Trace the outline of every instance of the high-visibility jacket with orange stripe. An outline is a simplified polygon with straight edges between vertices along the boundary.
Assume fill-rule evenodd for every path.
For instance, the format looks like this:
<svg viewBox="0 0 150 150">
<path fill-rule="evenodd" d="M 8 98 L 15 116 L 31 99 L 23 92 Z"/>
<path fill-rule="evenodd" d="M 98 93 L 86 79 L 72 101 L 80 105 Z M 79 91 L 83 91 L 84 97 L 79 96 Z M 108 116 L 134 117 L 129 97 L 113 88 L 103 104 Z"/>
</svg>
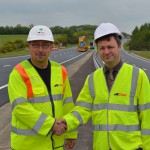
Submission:
<svg viewBox="0 0 150 150">
<path fill-rule="evenodd" d="M 66 133 L 60 136 L 55 136 L 57 135 L 51 133 L 50 131 L 55 121 L 55 118 L 60 118 L 64 115 L 74 107 L 71 90 L 68 78 L 67 73 L 64 67 L 57 63 L 50 60 L 51 68 L 51 75 L 50 84 L 51 92 L 48 91 L 46 86 L 41 78 L 35 69 L 30 63 L 29 61 L 25 60 L 16 66 L 11 73 L 9 79 L 8 90 L 9 94 L 10 102 L 12 106 L 12 115 L 11 138 L 11 148 L 15 150 L 51 150 L 55 149 L 59 150 L 63 150 L 64 139 L 77 139 L 77 132 Z"/>
<path fill-rule="evenodd" d="M 109 93 L 104 73 L 102 68 L 98 69 L 92 74 L 88 76 L 85 82 L 84 86 L 79 95 L 76 102 L 74 109 L 68 114 L 63 117 L 67 120 L 68 131 L 72 130 L 76 128 L 80 125 L 85 124 L 92 116 L 93 141 L 93 150 L 134 150 L 140 147 L 144 150 L 150 150 L 150 88 L 149 81 L 144 71 L 138 68 L 125 63 L 124 62 L 117 76 Z"/>
</svg>

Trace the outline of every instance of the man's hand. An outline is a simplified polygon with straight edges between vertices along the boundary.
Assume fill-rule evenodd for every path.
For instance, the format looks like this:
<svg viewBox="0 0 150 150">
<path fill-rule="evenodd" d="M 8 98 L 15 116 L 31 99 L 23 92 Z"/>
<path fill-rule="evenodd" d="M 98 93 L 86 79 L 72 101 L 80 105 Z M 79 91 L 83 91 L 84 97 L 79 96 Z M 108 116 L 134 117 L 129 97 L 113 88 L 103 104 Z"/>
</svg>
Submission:
<svg viewBox="0 0 150 150">
<path fill-rule="evenodd" d="M 57 120 L 57 123 L 59 124 L 63 123 L 66 124 L 66 120 L 64 119 L 61 119 Z"/>
<path fill-rule="evenodd" d="M 72 149 L 74 147 L 75 143 L 76 142 L 72 139 L 67 139 L 69 140 L 66 140 L 65 148 L 70 149 Z"/>
<path fill-rule="evenodd" d="M 57 119 L 56 119 L 54 124 L 52 128 L 52 132 L 56 134 L 56 135 L 60 135 L 64 133 L 66 131 L 67 127 L 66 123 L 64 121 Z"/>
</svg>

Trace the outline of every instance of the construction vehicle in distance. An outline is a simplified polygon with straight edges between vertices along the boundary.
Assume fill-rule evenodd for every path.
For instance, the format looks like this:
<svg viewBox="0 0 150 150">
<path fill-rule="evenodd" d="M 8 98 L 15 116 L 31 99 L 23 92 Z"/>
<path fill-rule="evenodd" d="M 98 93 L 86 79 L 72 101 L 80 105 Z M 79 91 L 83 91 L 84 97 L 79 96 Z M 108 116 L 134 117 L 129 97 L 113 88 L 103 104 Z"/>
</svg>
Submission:
<svg viewBox="0 0 150 150">
<path fill-rule="evenodd" d="M 80 38 L 79 36 L 78 45 L 77 51 L 82 52 L 84 52 L 88 50 L 88 39 L 87 41 L 86 36 L 81 36 Z"/>
<path fill-rule="evenodd" d="M 89 46 L 91 50 L 94 49 L 94 42 L 91 42 L 90 41 Z"/>
</svg>

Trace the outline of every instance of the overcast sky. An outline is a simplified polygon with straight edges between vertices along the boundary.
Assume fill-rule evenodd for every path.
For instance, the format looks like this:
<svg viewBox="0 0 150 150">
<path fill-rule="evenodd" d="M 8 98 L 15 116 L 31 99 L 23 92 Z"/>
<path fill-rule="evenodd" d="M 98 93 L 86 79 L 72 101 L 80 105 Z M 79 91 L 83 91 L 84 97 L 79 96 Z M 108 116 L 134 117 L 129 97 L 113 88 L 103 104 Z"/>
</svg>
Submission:
<svg viewBox="0 0 150 150">
<path fill-rule="evenodd" d="M 118 26 L 121 32 L 125 32 L 131 34 L 135 27 L 136 26 L 140 27 L 143 23 L 150 23 L 150 0 L 1 0 L 0 5 L 0 26 L 15 26 L 20 23 L 23 26 L 28 26 L 31 24 L 38 25 L 36 24 L 41 24 L 45 25 L 49 27 L 59 26 L 64 27 L 69 27 L 75 25 L 83 25 L 87 24 L 94 25 L 99 25 L 104 22 L 110 22 Z"/>
</svg>

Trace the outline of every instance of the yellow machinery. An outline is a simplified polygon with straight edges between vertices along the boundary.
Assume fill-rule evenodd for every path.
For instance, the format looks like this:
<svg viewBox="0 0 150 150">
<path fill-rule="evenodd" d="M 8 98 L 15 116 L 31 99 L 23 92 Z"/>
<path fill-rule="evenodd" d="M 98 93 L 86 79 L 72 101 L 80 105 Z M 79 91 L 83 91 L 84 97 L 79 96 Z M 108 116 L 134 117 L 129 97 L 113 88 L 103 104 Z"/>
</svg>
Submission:
<svg viewBox="0 0 150 150">
<path fill-rule="evenodd" d="M 88 50 L 88 39 L 87 41 L 86 36 L 83 36 L 79 37 L 79 38 L 77 51 L 82 52 L 84 52 Z"/>
</svg>

